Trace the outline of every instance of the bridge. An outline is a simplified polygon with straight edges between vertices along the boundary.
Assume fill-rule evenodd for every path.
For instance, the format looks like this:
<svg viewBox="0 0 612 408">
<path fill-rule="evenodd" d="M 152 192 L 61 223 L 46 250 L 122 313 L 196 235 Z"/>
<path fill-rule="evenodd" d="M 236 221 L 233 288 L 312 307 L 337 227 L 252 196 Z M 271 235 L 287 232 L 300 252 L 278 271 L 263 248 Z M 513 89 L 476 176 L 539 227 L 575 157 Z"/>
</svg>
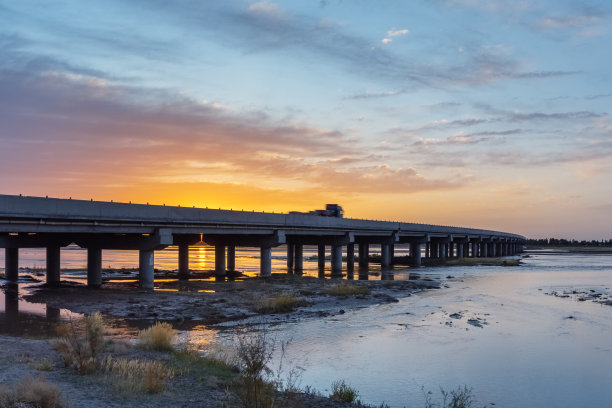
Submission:
<svg viewBox="0 0 612 408">
<path fill-rule="evenodd" d="M 46 283 L 50 286 L 60 285 L 60 249 L 73 243 L 87 250 L 87 285 L 98 288 L 102 282 L 102 249 L 139 250 L 139 283 L 142 288 L 154 288 L 154 252 L 175 244 L 178 248 L 178 276 L 184 278 L 189 276 L 189 246 L 202 241 L 215 247 L 215 275 L 222 276 L 235 269 L 235 247 L 260 247 L 260 276 L 271 276 L 271 248 L 286 245 L 288 270 L 298 273 L 303 269 L 303 245 L 318 245 L 318 266 L 325 268 L 325 248 L 331 246 L 331 274 L 341 274 L 343 267 L 343 251 L 346 247 L 346 270 L 355 268 L 355 250 L 358 246 L 358 265 L 363 268 L 368 266 L 370 245 L 380 246 L 382 268 L 388 268 L 392 263 L 395 246 L 409 245 L 410 262 L 416 266 L 421 265 L 423 258 L 510 256 L 521 252 L 525 237 L 509 233 L 479 229 L 421 224 L 327 217 L 304 214 L 287 214 L 177 207 L 173 206 L 106 202 L 7 195 L 0 195 L 0 248 L 5 248 L 5 278 L 10 281 L 18 280 L 19 260 L 19 248 L 46 248 Z"/>
</svg>

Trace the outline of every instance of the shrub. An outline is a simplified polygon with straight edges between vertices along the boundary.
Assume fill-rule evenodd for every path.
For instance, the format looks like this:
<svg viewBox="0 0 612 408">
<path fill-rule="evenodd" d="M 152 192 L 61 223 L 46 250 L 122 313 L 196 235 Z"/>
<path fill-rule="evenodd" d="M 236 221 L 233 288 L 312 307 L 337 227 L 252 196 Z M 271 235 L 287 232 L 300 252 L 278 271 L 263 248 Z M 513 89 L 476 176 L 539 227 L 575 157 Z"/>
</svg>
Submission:
<svg viewBox="0 0 612 408">
<path fill-rule="evenodd" d="M 173 343 L 177 335 L 177 331 L 173 329 L 169 323 L 163 322 L 156 322 L 155 325 L 143 330 L 138 333 L 138 338 L 141 346 L 148 349 L 163 351 L 173 351 Z"/>
<path fill-rule="evenodd" d="M 137 392 L 159 393 L 164 390 L 165 386 L 166 380 L 173 377 L 175 373 L 172 369 L 165 367 L 160 361 L 146 360 L 139 360 L 115 359 L 108 357 L 101 362 L 101 368 L 107 375 L 110 382 L 116 390 L 127 395 Z"/>
<path fill-rule="evenodd" d="M 343 380 L 337 380 L 332 383 L 332 389 L 331 398 L 344 402 L 350 403 L 355 402 L 359 394 L 358 391 L 349 385 Z"/>
<path fill-rule="evenodd" d="M 238 340 L 237 359 L 241 374 L 239 381 L 240 389 L 238 393 L 239 398 L 245 408 L 262 408 L 273 407 L 275 403 L 275 384 L 266 381 L 266 377 L 272 374 L 272 370 L 268 366 L 273 354 L 275 345 L 274 342 L 268 342 L 265 331 L 260 334 L 255 336 L 240 336 Z"/>
<path fill-rule="evenodd" d="M 63 355 L 65 365 L 76 370 L 82 374 L 91 372 L 95 367 L 97 356 L 104 344 L 104 335 L 106 331 L 100 313 L 97 312 L 89 316 L 86 316 L 81 320 L 76 321 L 70 317 L 65 323 L 58 324 L 56 331 L 58 338 L 52 340 L 51 343 L 54 348 Z"/>
<path fill-rule="evenodd" d="M 442 404 L 434 404 L 431 399 L 432 393 L 431 391 L 425 393 L 425 408 L 432 408 L 436 407 L 445 408 L 471 408 L 475 402 L 474 399 L 472 389 L 464 385 L 465 386 L 450 391 L 446 391 L 442 388 L 439 389 L 442 396 Z"/>
<path fill-rule="evenodd" d="M 31 406 L 43 408 L 62 408 L 67 406 L 62 397 L 60 390 L 56 385 L 49 383 L 42 377 L 26 377 L 19 382 L 15 388 L 15 400 L 20 403 L 27 404 L 27 406 Z"/>
<path fill-rule="evenodd" d="M 296 297 L 290 294 L 282 294 L 272 298 L 263 299 L 256 304 L 256 311 L 260 313 L 287 313 L 293 311 L 297 307 L 301 306 L 306 305 L 307 302 L 302 298 Z"/>
<path fill-rule="evenodd" d="M 327 293 L 334 296 L 340 296 L 361 295 L 366 295 L 370 293 L 369 287 L 345 283 L 341 283 L 336 285 L 335 285 L 328 289 Z"/>
</svg>

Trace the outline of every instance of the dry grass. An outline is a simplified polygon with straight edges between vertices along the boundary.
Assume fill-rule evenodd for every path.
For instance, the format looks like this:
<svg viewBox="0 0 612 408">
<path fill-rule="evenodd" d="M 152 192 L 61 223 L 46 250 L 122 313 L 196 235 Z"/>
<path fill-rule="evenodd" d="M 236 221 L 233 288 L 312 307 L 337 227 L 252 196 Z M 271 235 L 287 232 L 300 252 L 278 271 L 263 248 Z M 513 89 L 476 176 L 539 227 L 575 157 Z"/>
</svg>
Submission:
<svg viewBox="0 0 612 408">
<path fill-rule="evenodd" d="M 343 380 L 337 380 L 332 383 L 332 392 L 330 396 L 333 399 L 344 402 L 349 403 L 355 402 L 359 394 L 357 390 L 349 385 Z"/>
<path fill-rule="evenodd" d="M 91 372 L 95 368 L 97 356 L 104 346 L 104 335 L 106 331 L 100 312 L 97 312 L 89 316 L 86 316 L 81 320 L 76 321 L 70 318 L 67 322 L 58 325 L 56 331 L 58 338 L 51 340 L 52 346 L 63 355 L 65 365 L 83 374 Z"/>
<path fill-rule="evenodd" d="M 256 303 L 255 310 L 260 313 L 287 313 L 293 311 L 297 307 L 306 305 L 307 303 L 303 298 L 295 296 L 291 294 L 282 294 L 274 297 L 263 299 Z"/>
<path fill-rule="evenodd" d="M 173 329 L 169 323 L 163 322 L 157 322 L 156 324 L 146 329 L 140 331 L 138 335 L 139 342 L 142 347 L 153 350 L 162 351 L 172 351 L 174 348 L 173 344 L 177 335 L 177 331 Z"/>
<path fill-rule="evenodd" d="M 174 370 L 166 367 L 160 361 L 148 360 L 139 360 L 115 359 L 108 357 L 101 362 L 100 367 L 107 375 L 110 382 L 115 390 L 125 395 L 130 395 L 134 393 L 158 393 L 164 390 L 167 379 L 172 378 L 175 374 Z"/>
<path fill-rule="evenodd" d="M 48 382 L 42 377 L 25 377 L 12 388 L 0 384 L 0 408 L 34 407 L 43 408 L 63 408 L 68 406 L 63 398 L 59 389 L 57 386 Z"/>
<path fill-rule="evenodd" d="M 328 289 L 327 293 L 334 296 L 341 296 L 362 295 L 366 295 L 370 293 L 370 289 L 368 287 L 345 283 L 342 283 L 335 285 Z"/>
</svg>

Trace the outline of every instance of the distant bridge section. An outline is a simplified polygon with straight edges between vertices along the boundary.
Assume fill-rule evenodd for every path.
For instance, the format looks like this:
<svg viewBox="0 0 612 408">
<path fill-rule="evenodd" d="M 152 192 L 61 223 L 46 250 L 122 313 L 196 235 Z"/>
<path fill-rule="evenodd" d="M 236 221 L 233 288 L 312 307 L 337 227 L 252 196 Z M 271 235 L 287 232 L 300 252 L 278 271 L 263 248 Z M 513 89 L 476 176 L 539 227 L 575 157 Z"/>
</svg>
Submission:
<svg viewBox="0 0 612 408">
<path fill-rule="evenodd" d="M 189 246 L 202 241 L 215 247 L 215 273 L 220 277 L 235 269 L 235 247 L 260 247 L 260 276 L 271 275 L 271 248 L 283 245 L 287 248 L 287 269 L 299 273 L 303 267 L 303 245 L 318 245 L 319 267 L 325 268 L 325 247 L 331 246 L 331 273 L 341 274 L 343 269 L 342 251 L 346 251 L 346 271 L 355 268 L 355 248 L 358 247 L 358 262 L 360 267 L 367 267 L 370 245 L 380 246 L 382 268 L 389 268 L 392 262 L 395 246 L 408 244 L 412 265 L 420 266 L 423 258 L 510 256 L 522 251 L 524 236 L 503 232 L 459 227 L 327 217 L 305 214 L 284 214 L 91 201 L 5 195 L 0 195 L 0 247 L 5 248 L 5 275 L 8 280 L 18 280 L 19 248 L 46 248 L 46 278 L 48 286 L 58 285 L 60 278 L 60 248 L 73 243 L 88 250 L 88 285 L 94 287 L 101 285 L 102 249 L 139 250 L 139 273 L 140 285 L 145 288 L 154 288 L 154 251 L 173 245 L 178 246 L 178 273 L 181 278 L 189 275 Z"/>
</svg>

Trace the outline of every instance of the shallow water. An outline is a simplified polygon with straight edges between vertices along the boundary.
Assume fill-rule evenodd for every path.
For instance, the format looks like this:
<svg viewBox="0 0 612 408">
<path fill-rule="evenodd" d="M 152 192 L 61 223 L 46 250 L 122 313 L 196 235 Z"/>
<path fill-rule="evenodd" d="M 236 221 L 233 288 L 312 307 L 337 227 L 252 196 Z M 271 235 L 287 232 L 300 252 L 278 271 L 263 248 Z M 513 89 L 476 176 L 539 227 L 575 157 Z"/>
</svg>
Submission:
<svg viewBox="0 0 612 408">
<path fill-rule="evenodd" d="M 533 255 L 519 268 L 489 267 L 451 267 L 429 268 L 429 272 L 457 277 L 447 282 L 450 287 L 405 298 L 398 303 L 381 305 L 319 320 L 308 320 L 276 326 L 271 329 L 278 342 L 291 340 L 284 360 L 304 369 L 302 383 L 325 392 L 334 380 L 342 378 L 359 390 L 362 402 L 378 404 L 384 401 L 392 407 L 423 406 L 423 388 L 437 393 L 440 387 L 449 390 L 465 384 L 472 388 L 480 406 L 493 402 L 499 407 L 552 407 L 609 406 L 612 395 L 612 307 L 591 302 L 552 296 L 544 293 L 576 289 L 593 290 L 609 294 L 612 287 L 612 255 Z M 450 318 L 452 313 L 461 313 L 461 318 Z"/>
<path fill-rule="evenodd" d="M 578 301 L 579 295 L 571 294 L 572 289 L 580 293 L 592 291 L 612 297 L 612 255 L 548 254 L 533 253 L 521 267 L 437 267 L 419 268 L 419 272 L 440 277 L 455 276 L 446 280 L 448 288 L 417 294 L 395 303 L 348 311 L 343 315 L 276 325 L 269 329 L 278 342 L 290 341 L 283 364 L 303 367 L 302 383 L 327 393 L 332 382 L 342 378 L 359 390 L 362 402 L 378 404 L 384 401 L 392 407 L 423 406 L 423 390 L 453 389 L 464 384 L 472 388 L 480 406 L 493 402 L 499 407 L 524 407 L 545 406 L 564 407 L 587 406 L 608 406 L 612 396 L 612 307 L 589 301 Z M 54 323 L 61 316 L 70 316 L 69 312 L 23 302 L 9 284 L 0 293 L 0 332 L 18 335 L 50 334 Z M 234 340 L 232 330 L 217 331 L 201 325 L 180 336 L 202 346 L 215 342 L 230 343 Z M 255 274 L 258 269 L 258 252 L 238 251 L 237 268 Z M 84 268 L 86 258 L 83 250 L 64 249 L 62 267 Z M 105 251 L 104 266 L 136 267 L 137 257 L 125 261 L 126 251 L 120 251 L 115 258 Z M 168 250 L 163 254 L 156 253 L 157 268 L 175 269 L 176 251 Z M 25 250 L 20 253 L 22 266 L 44 266 L 44 252 L 30 254 Z M 318 274 L 315 248 L 305 251 L 305 274 Z M 274 273 L 286 270 L 283 250 L 274 252 Z M 209 248 L 203 248 L 202 269 L 213 268 L 214 255 Z M 83 280 L 82 271 L 62 272 L 62 279 Z M 396 269 L 392 277 L 404 280 L 412 270 Z M 375 266 L 369 278 L 382 279 Z M 569 297 L 546 295 L 552 293 L 570 293 Z M 189 254 L 195 260 L 201 250 Z M 20 294 L 28 283 L 20 283 Z M 278 364 L 278 351 L 273 365 Z"/>
</svg>

